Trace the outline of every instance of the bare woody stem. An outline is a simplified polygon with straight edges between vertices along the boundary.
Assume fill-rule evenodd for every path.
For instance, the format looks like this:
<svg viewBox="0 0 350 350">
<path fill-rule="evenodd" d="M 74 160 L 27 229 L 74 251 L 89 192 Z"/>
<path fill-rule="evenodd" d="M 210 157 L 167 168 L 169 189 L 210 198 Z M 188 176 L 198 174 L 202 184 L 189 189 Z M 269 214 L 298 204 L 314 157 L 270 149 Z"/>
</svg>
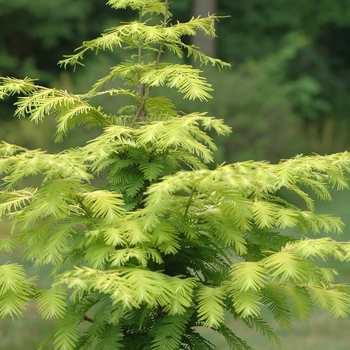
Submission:
<svg viewBox="0 0 350 350">
<path fill-rule="evenodd" d="M 160 60 L 163 52 L 164 42 L 165 41 L 162 41 L 159 48 L 157 57 L 155 65 L 155 69 L 157 70 L 159 66 Z M 165 7 L 164 17 L 163 24 L 164 29 L 167 25 L 168 17 L 168 0 L 166 0 Z"/>
<path fill-rule="evenodd" d="M 149 86 L 146 88 L 140 81 L 140 74 L 138 77 L 137 93 L 141 100 L 137 105 L 137 107 L 134 118 L 130 124 L 130 127 L 133 127 L 140 118 L 144 119 L 146 115 L 145 106 L 146 101 L 148 97 L 151 87 Z M 160 45 L 157 57 L 154 68 L 156 70 L 158 69 L 163 51 L 164 41 Z M 163 23 L 164 29 L 167 25 L 168 17 L 168 10 L 169 2 L 170 1 L 166 0 L 165 5 L 165 9 Z M 138 52 L 138 60 L 141 64 L 141 43 L 139 43 Z M 140 17 L 143 15 L 140 13 Z"/>
<path fill-rule="evenodd" d="M 141 74 L 142 73 L 138 72 L 137 95 L 141 100 L 143 98 L 145 91 L 145 85 L 141 83 Z M 142 61 L 142 44 L 141 39 L 138 44 L 138 64 L 141 65 Z M 136 115 L 141 118 L 144 119 L 145 115 L 145 112 L 144 107 L 141 111 L 138 116 L 138 108 L 141 106 L 137 103 L 136 105 L 135 114 Z M 142 9 L 140 11 L 139 20 L 140 24 L 142 21 Z"/>
</svg>

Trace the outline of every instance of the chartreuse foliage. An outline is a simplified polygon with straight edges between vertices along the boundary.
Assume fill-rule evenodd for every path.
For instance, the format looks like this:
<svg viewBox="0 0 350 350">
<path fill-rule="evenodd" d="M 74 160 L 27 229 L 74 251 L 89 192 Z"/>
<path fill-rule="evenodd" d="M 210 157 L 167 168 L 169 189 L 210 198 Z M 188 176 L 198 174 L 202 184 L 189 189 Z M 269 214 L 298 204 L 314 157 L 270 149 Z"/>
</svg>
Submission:
<svg viewBox="0 0 350 350">
<path fill-rule="evenodd" d="M 281 327 L 290 327 L 292 319 L 307 320 L 315 305 L 336 317 L 346 317 L 350 310 L 349 286 L 335 283 L 336 270 L 317 265 L 319 259 L 336 259 L 344 262 L 350 260 L 350 245 L 328 238 L 312 238 L 312 233 L 342 233 L 343 225 L 339 218 L 315 213 L 313 196 L 325 200 L 330 200 L 330 188 L 348 188 L 350 157 L 347 152 L 326 156 L 297 157 L 274 164 L 251 161 L 219 166 L 210 171 L 206 165 L 212 162 L 215 145 L 206 131 L 213 130 L 221 136 L 231 132 L 224 122 L 197 112 L 183 116 L 167 98 L 152 95 L 152 86 L 164 86 L 177 89 L 185 98 L 207 100 L 212 86 L 201 76 L 201 71 L 186 65 L 162 62 L 163 51 L 171 51 L 179 57 L 190 54 L 201 63 L 224 67 L 226 63 L 206 56 L 195 47 L 184 44 L 180 38 L 202 31 L 210 37 L 215 36 L 213 23 L 218 17 L 193 18 L 187 23 L 172 22 L 167 0 L 110 0 L 108 4 L 117 9 L 129 7 L 138 12 L 138 20 L 112 28 L 97 39 L 85 42 L 74 54 L 60 62 L 64 66 L 80 64 L 86 51 L 112 50 L 117 46 L 132 52 L 131 60 L 115 66 L 86 93 L 79 95 L 38 85 L 31 79 L 2 78 L 0 98 L 19 94 L 16 115 L 37 123 L 49 115 L 57 119 L 56 139 L 60 140 L 77 124 L 101 127 L 101 134 L 84 146 L 53 154 L 4 143 L 0 147 L 1 196 L 0 214 L 12 220 L 13 230 L 11 237 L 1 240 L 0 249 L 11 254 L 15 248 L 22 248 L 25 259 L 39 269 L 45 265 L 52 266 L 52 286 L 46 289 L 38 289 L 36 281 L 28 278 L 20 265 L 9 262 L 0 267 L 0 316 L 20 317 L 28 300 L 35 299 L 42 318 L 57 321 L 56 332 L 45 342 L 52 341 L 55 349 L 150 349 L 155 350 L 216 349 L 202 334 L 201 327 L 207 327 L 224 336 L 230 349 L 250 349 L 249 345 L 224 323 L 227 313 L 279 344 L 273 329 L 261 318 L 261 309 L 265 304 Z M 94 98 L 102 94 L 130 97 L 131 104 L 112 115 L 93 105 Z M 301 198 L 306 205 L 299 207 L 279 197 L 280 189 L 287 190 Z M 305 238 L 292 238 L 277 232 L 292 227 Z M 37 187 L 26 187 L 25 178 L 36 177 Z M 123 88 L 112 85 L 115 78 L 126 81 Z M 150 16 L 161 21 L 151 26 Z"/>
</svg>

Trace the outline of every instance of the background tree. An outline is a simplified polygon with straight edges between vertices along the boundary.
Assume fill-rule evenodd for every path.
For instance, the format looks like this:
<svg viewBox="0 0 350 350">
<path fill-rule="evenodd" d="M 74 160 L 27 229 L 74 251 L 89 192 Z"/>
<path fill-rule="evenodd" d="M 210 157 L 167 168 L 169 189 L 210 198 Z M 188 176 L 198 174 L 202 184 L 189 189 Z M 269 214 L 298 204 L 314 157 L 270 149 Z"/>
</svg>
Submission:
<svg viewBox="0 0 350 350">
<path fill-rule="evenodd" d="M 205 0 L 207 1 L 193 0 L 193 7 L 192 12 L 194 16 L 200 16 L 204 17 L 210 14 L 215 14 L 217 11 L 217 0 Z M 200 48 L 205 54 L 215 57 L 216 55 L 216 40 L 208 40 L 208 37 L 205 37 L 203 33 L 197 33 L 197 35 L 193 37 L 192 41 L 194 45 Z"/>
</svg>

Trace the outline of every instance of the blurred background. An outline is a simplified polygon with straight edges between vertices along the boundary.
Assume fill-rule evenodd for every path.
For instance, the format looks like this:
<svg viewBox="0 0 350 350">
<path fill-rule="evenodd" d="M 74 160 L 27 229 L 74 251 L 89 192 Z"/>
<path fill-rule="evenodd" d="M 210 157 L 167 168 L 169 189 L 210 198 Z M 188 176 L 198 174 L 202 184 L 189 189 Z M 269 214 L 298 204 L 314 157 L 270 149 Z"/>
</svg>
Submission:
<svg viewBox="0 0 350 350">
<path fill-rule="evenodd" d="M 223 17 L 216 25 L 218 37 L 211 41 L 199 35 L 193 38 L 185 37 L 184 41 L 197 45 L 206 53 L 231 63 L 233 68 L 219 73 L 210 67 L 202 67 L 208 80 L 214 87 L 213 99 L 207 102 L 190 102 L 170 91 L 169 95 L 183 112 L 200 111 L 225 120 L 233 129 L 232 136 L 216 140 L 219 147 L 216 157 L 216 163 L 265 159 L 273 162 L 300 154 L 307 155 L 313 153 L 326 154 L 347 150 L 350 144 L 350 111 L 350 0 L 250 0 L 238 1 L 216 0 L 175 0 L 172 6 L 174 20 L 185 21 L 194 16 L 214 13 Z M 116 11 L 105 5 L 106 0 L 0 0 L 0 76 L 6 76 L 38 78 L 41 85 L 66 89 L 75 93 L 85 93 L 94 81 L 108 73 L 110 67 L 127 58 L 124 52 L 118 52 L 86 55 L 84 62 L 88 69 L 79 66 L 75 73 L 60 68 L 56 63 L 66 54 L 71 54 L 83 41 L 95 38 L 105 29 L 134 18 L 131 11 Z M 27 147 L 57 151 L 66 147 L 82 144 L 99 130 L 74 130 L 64 143 L 57 145 L 53 143 L 54 122 L 49 118 L 39 126 L 13 117 L 15 98 L 0 103 L 0 139 Z M 283 349 L 315 349 L 340 350 L 349 348 L 350 338 L 348 334 L 349 320 L 332 321 L 321 313 L 317 313 L 310 323 L 297 324 L 294 332 L 279 331 L 283 341 Z M 29 308 L 25 319 L 14 323 L 10 321 L 0 324 L 1 349 L 34 349 L 38 339 L 52 328 L 51 324 L 38 320 L 34 305 Z M 320 210 L 340 215 L 347 224 L 349 202 L 347 193 L 336 194 L 333 202 L 321 204 Z M 234 324 L 243 337 L 247 337 L 256 349 L 274 349 L 261 337 Z M 118 102 L 102 99 L 97 101 L 109 112 L 119 110 Z M 346 282 L 350 274 L 343 265 L 341 277 Z M 1 223 L 1 236 L 8 232 L 6 223 Z M 9 258 L 0 256 L 2 263 Z"/>
</svg>

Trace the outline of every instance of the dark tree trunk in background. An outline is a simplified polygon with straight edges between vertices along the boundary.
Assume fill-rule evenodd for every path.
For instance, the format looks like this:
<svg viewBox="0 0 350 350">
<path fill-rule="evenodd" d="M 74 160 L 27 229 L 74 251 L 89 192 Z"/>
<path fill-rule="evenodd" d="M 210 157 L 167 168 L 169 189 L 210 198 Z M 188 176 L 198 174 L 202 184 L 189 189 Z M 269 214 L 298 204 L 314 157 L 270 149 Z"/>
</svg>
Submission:
<svg viewBox="0 0 350 350">
<path fill-rule="evenodd" d="M 209 12 L 209 14 L 215 14 L 217 7 L 217 0 L 193 0 L 193 8 L 192 13 L 194 17 L 200 16 L 203 17 L 207 16 Z M 211 39 L 205 36 L 201 33 L 199 33 L 191 39 L 193 44 L 199 47 L 201 51 L 210 56 L 215 56 L 216 54 L 215 39 Z"/>
</svg>

